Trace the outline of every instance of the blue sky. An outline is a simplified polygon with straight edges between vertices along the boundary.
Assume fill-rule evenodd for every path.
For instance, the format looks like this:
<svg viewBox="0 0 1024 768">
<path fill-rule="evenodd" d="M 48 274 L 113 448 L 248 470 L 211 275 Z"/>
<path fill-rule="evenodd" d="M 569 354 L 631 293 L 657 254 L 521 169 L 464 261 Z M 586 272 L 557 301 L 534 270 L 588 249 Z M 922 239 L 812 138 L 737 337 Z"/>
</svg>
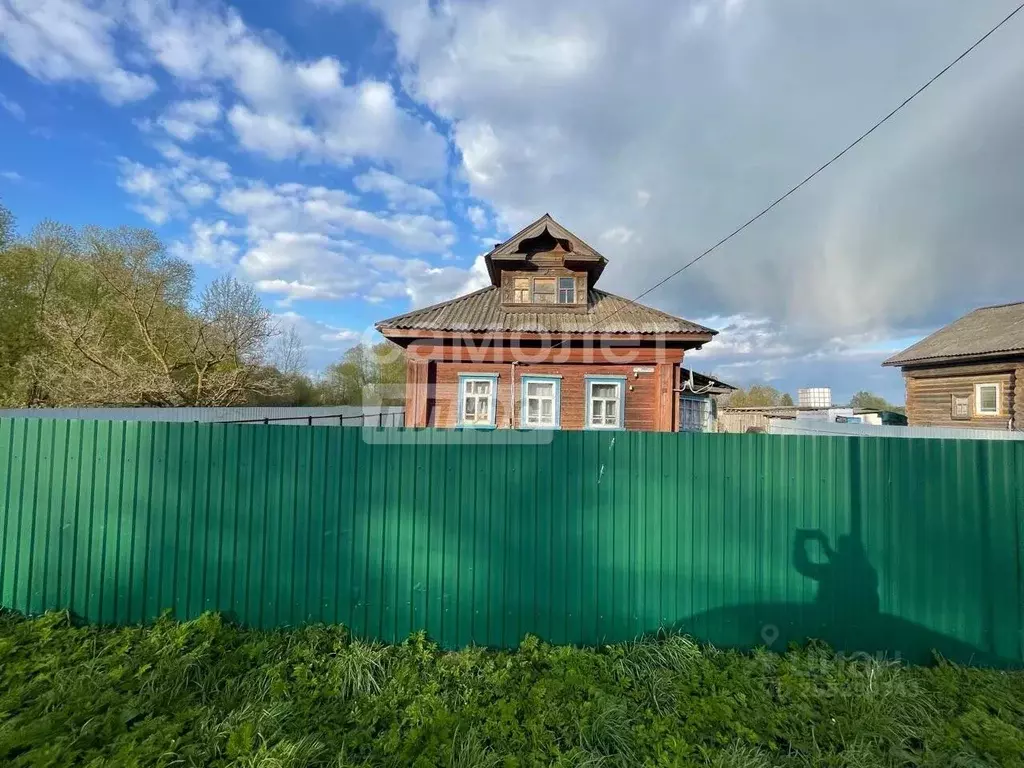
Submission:
<svg viewBox="0 0 1024 768">
<path fill-rule="evenodd" d="M 254 283 L 284 325 L 293 325 L 307 343 L 311 368 L 327 364 L 383 317 L 480 287 L 485 279 L 479 257 L 494 243 L 547 210 L 611 259 L 601 287 L 628 296 L 638 294 L 737 225 L 895 105 L 1005 14 L 1013 3 L 864 2 L 850 8 L 797 0 L 701 0 L 623 4 L 607 0 L 296 0 L 291 3 L 148 0 L 0 0 L 0 195 L 26 233 L 44 217 L 75 224 L 151 226 L 174 254 L 193 262 L 201 283 L 225 272 Z M 790 392 L 801 386 L 831 386 L 840 399 L 867 388 L 902 402 L 901 377 L 878 364 L 885 356 L 975 306 L 1024 298 L 1021 269 L 1024 110 L 1017 92 L 1024 65 L 1021 23 L 1006 28 L 845 161 L 720 251 L 648 297 L 647 303 L 723 331 L 691 364 L 740 384 L 766 380 Z"/>
</svg>

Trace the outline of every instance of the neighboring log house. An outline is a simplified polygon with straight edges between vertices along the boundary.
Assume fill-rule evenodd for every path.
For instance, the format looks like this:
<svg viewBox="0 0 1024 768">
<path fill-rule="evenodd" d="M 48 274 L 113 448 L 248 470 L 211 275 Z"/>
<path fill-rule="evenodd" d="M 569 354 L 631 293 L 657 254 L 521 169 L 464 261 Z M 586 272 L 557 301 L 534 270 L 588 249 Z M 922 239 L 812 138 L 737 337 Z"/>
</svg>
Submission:
<svg viewBox="0 0 1024 768">
<path fill-rule="evenodd" d="M 407 350 L 406 426 L 509 428 L 677 430 L 680 424 L 680 367 L 685 350 L 699 348 L 717 332 L 595 288 L 608 260 L 546 214 L 484 256 L 492 285 L 479 291 L 385 320 L 375 326 L 385 336 Z"/>
<path fill-rule="evenodd" d="M 906 382 L 906 411 L 910 426 L 966 427 L 996 429 L 1024 429 L 1024 302 L 977 309 L 885 361 L 883 365 L 901 367 Z"/>
</svg>

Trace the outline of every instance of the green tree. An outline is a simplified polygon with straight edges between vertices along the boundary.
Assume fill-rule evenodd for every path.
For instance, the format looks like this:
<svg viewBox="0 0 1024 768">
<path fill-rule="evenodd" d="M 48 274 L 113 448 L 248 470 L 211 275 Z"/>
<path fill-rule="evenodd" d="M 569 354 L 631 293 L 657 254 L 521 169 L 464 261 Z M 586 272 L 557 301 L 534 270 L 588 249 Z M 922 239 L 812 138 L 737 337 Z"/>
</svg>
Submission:
<svg viewBox="0 0 1024 768">
<path fill-rule="evenodd" d="M 780 405 L 785 406 L 794 406 L 794 401 L 792 397 L 789 393 L 784 393 L 781 398 Z"/>
<path fill-rule="evenodd" d="M 772 386 L 764 384 L 754 384 L 745 390 L 741 388 L 730 394 L 724 403 L 725 407 L 765 407 L 787 405 L 792 405 L 792 399 L 789 395 L 785 395 Z"/>
<path fill-rule="evenodd" d="M 358 344 L 346 351 L 342 359 L 328 367 L 321 385 L 323 403 L 337 405 L 359 405 L 367 403 L 390 405 L 404 403 L 405 368 L 406 364 L 404 350 L 390 341 L 385 340 L 372 345 Z"/>
<path fill-rule="evenodd" d="M 384 340 L 372 346 L 371 351 L 374 378 L 373 383 L 376 393 L 383 405 L 400 405 L 405 403 L 406 364 L 405 350 L 391 341 Z"/>
<path fill-rule="evenodd" d="M 363 403 L 364 395 L 370 376 L 370 357 L 365 346 L 361 344 L 357 344 L 346 351 L 341 360 L 327 367 L 322 384 L 322 397 L 324 404 L 335 405 L 358 405 Z"/>
<path fill-rule="evenodd" d="M 882 410 L 900 413 L 904 413 L 904 407 L 891 404 L 883 397 L 867 391 L 862 390 L 858 392 L 851 398 L 850 405 L 853 409 L 876 410 Z"/>
</svg>

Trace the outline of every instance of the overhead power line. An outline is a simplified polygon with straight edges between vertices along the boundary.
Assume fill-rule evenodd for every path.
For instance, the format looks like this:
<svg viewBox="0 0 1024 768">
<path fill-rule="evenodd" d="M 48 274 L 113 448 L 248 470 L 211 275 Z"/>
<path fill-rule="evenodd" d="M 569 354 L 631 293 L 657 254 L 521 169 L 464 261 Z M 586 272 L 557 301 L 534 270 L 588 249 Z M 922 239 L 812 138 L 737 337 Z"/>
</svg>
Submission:
<svg viewBox="0 0 1024 768">
<path fill-rule="evenodd" d="M 871 127 L 787 191 L 706 250 L 696 256 L 631 300 L 637 302 L 706 257 L 759 220 L 860 144 L 977 48 L 1021 11 L 1024 7 L 1022 2 L 993 27 L 928 80 L 887 114 L 876 122 Z M 605 317 L 601 322 L 605 322 L 625 307 L 621 307 Z M 590 331 L 598 330 L 599 323 L 593 326 Z"/>
</svg>

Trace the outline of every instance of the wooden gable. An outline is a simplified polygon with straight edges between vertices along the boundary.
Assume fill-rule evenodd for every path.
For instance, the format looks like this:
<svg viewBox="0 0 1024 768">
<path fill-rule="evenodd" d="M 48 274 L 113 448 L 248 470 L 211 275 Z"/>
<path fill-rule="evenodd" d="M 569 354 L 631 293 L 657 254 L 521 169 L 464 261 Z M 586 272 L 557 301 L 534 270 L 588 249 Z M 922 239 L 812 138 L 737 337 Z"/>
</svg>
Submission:
<svg viewBox="0 0 1024 768">
<path fill-rule="evenodd" d="M 588 244 L 558 223 L 547 213 L 500 245 L 498 243 L 493 250 L 484 257 L 493 286 L 503 286 L 502 273 L 507 270 L 532 272 L 541 269 L 561 269 L 586 276 L 587 287 L 592 287 L 599 277 L 608 260 Z"/>
</svg>

